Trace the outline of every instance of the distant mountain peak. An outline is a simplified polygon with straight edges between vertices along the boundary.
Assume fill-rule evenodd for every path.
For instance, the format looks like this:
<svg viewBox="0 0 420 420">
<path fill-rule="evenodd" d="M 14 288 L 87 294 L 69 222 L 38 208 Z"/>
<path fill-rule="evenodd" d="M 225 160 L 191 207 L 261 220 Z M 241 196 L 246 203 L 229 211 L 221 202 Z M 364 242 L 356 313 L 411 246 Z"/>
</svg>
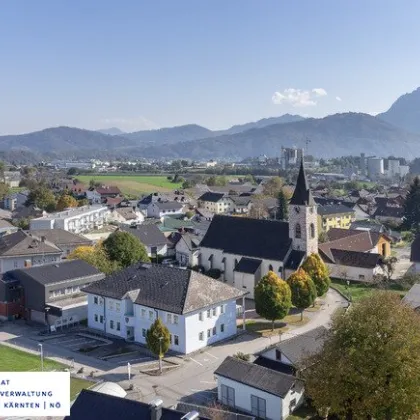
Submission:
<svg viewBox="0 0 420 420">
<path fill-rule="evenodd" d="M 101 134 L 116 135 L 121 135 L 125 134 L 122 130 L 116 127 L 112 127 L 110 128 L 95 130 L 98 132 L 103 133 Z"/>
</svg>

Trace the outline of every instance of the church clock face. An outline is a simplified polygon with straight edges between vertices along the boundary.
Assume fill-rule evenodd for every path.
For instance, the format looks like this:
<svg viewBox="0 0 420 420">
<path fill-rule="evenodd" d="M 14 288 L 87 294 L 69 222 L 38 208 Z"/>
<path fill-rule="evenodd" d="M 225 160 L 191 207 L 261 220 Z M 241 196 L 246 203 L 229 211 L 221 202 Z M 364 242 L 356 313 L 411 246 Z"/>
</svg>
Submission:
<svg viewBox="0 0 420 420">
<path fill-rule="evenodd" d="M 300 212 L 300 208 L 296 206 L 294 209 L 297 214 L 301 213 Z"/>
</svg>

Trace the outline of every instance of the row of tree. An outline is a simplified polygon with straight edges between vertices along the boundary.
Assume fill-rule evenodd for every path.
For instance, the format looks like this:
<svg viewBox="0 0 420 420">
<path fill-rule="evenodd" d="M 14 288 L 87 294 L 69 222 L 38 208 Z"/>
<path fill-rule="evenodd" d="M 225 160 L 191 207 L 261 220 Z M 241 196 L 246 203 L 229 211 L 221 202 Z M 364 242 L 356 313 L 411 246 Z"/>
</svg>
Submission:
<svg viewBox="0 0 420 420">
<path fill-rule="evenodd" d="M 307 257 L 302 266 L 285 281 L 280 278 L 277 274 L 271 271 L 261 279 L 255 287 L 255 306 L 257 314 L 266 319 L 271 321 L 273 331 L 275 321 L 283 319 L 289 312 L 292 306 L 298 308 L 301 312 L 302 319 L 304 309 L 314 305 L 316 298 L 322 296 L 327 292 L 330 285 L 330 280 L 328 270 L 324 263 L 318 254 L 312 254 Z"/>
</svg>

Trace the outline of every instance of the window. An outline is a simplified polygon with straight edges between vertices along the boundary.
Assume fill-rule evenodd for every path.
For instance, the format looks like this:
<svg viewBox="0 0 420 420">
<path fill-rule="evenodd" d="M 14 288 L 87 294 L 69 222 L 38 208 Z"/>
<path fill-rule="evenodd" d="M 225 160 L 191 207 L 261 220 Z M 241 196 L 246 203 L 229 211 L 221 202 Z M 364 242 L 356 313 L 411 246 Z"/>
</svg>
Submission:
<svg viewBox="0 0 420 420">
<path fill-rule="evenodd" d="M 142 331 L 142 337 L 145 338 L 146 336 L 146 329 L 143 328 Z"/>
<path fill-rule="evenodd" d="M 211 309 L 207 310 L 207 318 L 210 318 L 211 316 L 211 310 L 209 310 Z"/>
<path fill-rule="evenodd" d="M 298 222 L 295 226 L 295 238 L 300 239 L 301 237 L 301 226 Z"/>
<path fill-rule="evenodd" d="M 217 328 L 216 327 L 217 326 L 213 327 L 212 334 L 213 332 L 213 336 L 217 334 Z"/>
<path fill-rule="evenodd" d="M 266 418 L 266 400 L 262 398 L 252 395 L 251 396 L 251 410 L 252 414 L 259 418 L 263 418 L 262 419 Z"/>
<path fill-rule="evenodd" d="M 168 313 L 167 313 L 166 317 L 167 321 L 167 323 L 172 323 L 172 314 Z"/>
<path fill-rule="evenodd" d="M 170 345 L 172 345 L 173 339 L 172 333 L 171 335 L 170 333 L 169 340 Z"/>
<path fill-rule="evenodd" d="M 234 388 L 221 384 L 221 400 L 222 404 L 227 405 L 225 406 L 235 407 L 235 392 Z"/>
<path fill-rule="evenodd" d="M 144 318 L 146 317 L 146 310 L 145 309 L 141 309 L 141 317 Z"/>
<path fill-rule="evenodd" d="M 101 314 L 100 319 L 100 320 L 101 325 L 104 321 L 104 318 Z"/>
<path fill-rule="evenodd" d="M 110 320 L 110 328 L 113 329 L 114 329 L 114 321 L 112 320 Z"/>
<path fill-rule="evenodd" d="M 281 351 L 277 349 L 276 348 L 275 354 L 276 360 L 281 360 Z"/>
<path fill-rule="evenodd" d="M 225 327 L 223 323 L 222 325 L 221 323 L 220 328 L 221 333 L 224 333 L 225 329 Z"/>
<path fill-rule="evenodd" d="M 120 329 L 120 322 L 117 322 L 116 325 L 116 330 L 119 331 L 120 331 L 121 327 Z"/>
<path fill-rule="evenodd" d="M 204 341 L 204 332 L 203 331 L 199 333 L 199 341 Z"/>
<path fill-rule="evenodd" d="M 173 318 L 173 322 L 176 326 L 178 323 L 178 318 L 179 320 L 178 315 L 174 315 Z"/>
<path fill-rule="evenodd" d="M 153 311 L 149 311 L 149 320 L 153 320 L 154 316 Z"/>
<path fill-rule="evenodd" d="M 18 263 L 16 260 L 14 263 L 14 268 L 18 268 Z"/>
<path fill-rule="evenodd" d="M 199 320 L 202 321 L 203 321 L 203 312 L 200 312 L 199 315 Z"/>
<path fill-rule="evenodd" d="M 109 310 L 113 310 L 114 309 L 114 305 L 112 301 L 109 301 L 108 304 L 108 308 Z"/>
<path fill-rule="evenodd" d="M 94 298 L 94 304 L 96 304 L 97 306 L 98 302 L 98 298 L 96 295 Z"/>
<path fill-rule="evenodd" d="M 207 338 L 210 338 L 211 336 L 211 329 L 208 329 L 207 332 Z"/>
<path fill-rule="evenodd" d="M 221 314 L 224 314 L 225 312 L 225 305 L 221 305 L 220 310 Z"/>
<path fill-rule="evenodd" d="M 273 267 L 270 263 L 269 267 L 269 271 L 273 271 Z"/>
<path fill-rule="evenodd" d="M 115 306 L 115 308 L 116 312 L 120 312 L 121 306 L 121 304 L 120 303 L 116 303 Z"/>
<path fill-rule="evenodd" d="M 213 316 L 217 316 L 217 307 L 213 308 L 212 312 Z"/>
<path fill-rule="evenodd" d="M 359 276 L 359 280 L 363 281 L 364 279 L 365 281 L 365 275 L 360 274 Z"/>
<path fill-rule="evenodd" d="M 311 223 L 310 226 L 310 234 L 311 238 L 315 238 L 315 227 L 313 223 Z"/>
<path fill-rule="evenodd" d="M 179 344 L 179 337 L 178 335 L 174 335 L 174 345 L 178 346 Z"/>
<path fill-rule="evenodd" d="M 97 322 L 98 322 L 98 316 L 96 313 L 94 316 L 94 321 Z"/>
</svg>

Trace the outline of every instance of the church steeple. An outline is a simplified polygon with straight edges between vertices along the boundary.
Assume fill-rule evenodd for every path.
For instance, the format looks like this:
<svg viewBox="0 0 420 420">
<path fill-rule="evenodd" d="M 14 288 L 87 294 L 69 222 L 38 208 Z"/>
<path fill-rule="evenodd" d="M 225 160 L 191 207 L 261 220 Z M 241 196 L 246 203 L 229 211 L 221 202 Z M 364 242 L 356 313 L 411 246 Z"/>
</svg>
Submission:
<svg viewBox="0 0 420 420">
<path fill-rule="evenodd" d="M 310 206 L 314 206 L 315 204 L 307 181 L 305 172 L 304 167 L 303 159 L 302 159 L 295 189 L 292 197 L 290 203 L 291 205 Z"/>
</svg>

